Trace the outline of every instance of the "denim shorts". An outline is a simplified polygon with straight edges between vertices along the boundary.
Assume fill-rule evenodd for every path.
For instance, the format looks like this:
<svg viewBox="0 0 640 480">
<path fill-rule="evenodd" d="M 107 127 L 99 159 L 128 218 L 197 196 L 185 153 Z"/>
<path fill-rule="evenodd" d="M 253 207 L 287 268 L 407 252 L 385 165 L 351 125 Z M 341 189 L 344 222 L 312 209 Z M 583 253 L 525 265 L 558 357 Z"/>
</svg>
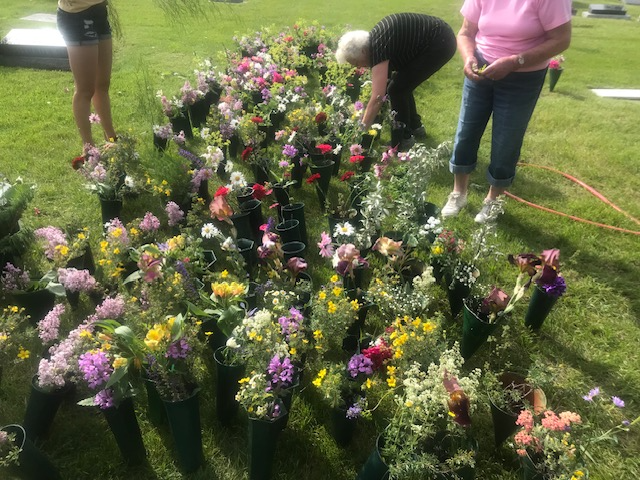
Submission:
<svg viewBox="0 0 640 480">
<path fill-rule="evenodd" d="M 487 175 L 490 185 L 503 188 L 510 186 L 513 181 L 525 133 L 539 96 L 545 79 L 546 69 L 529 72 L 512 72 L 503 79 L 496 81 L 485 79 L 478 82 L 474 82 L 465 77 L 461 108 L 452 157 L 449 164 L 451 173 L 469 174 L 474 170 L 477 163 L 478 149 L 490 117 L 493 115 L 492 127 L 491 157 Z"/>
<path fill-rule="evenodd" d="M 107 1 L 93 6 L 79 13 L 69 13 L 57 8 L 57 22 L 58 28 L 67 46 L 92 45 L 99 43 L 100 40 L 105 40 L 111 38 L 111 28 L 108 20 Z"/>
</svg>

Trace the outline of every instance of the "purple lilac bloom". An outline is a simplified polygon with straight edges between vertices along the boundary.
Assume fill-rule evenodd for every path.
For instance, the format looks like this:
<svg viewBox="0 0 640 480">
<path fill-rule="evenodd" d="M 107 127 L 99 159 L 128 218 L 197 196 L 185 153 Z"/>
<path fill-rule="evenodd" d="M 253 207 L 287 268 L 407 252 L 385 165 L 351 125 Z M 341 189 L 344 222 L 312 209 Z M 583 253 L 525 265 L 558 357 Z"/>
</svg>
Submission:
<svg viewBox="0 0 640 480">
<path fill-rule="evenodd" d="M 181 221 L 182 221 L 185 215 L 184 213 L 176 203 L 171 201 L 166 204 L 165 210 L 168 216 L 168 222 L 169 226 L 175 226 Z"/>
<path fill-rule="evenodd" d="M 94 400 L 95 405 L 104 410 L 115 406 L 113 394 L 113 389 L 106 389 L 102 390 L 95 395 Z"/>
<path fill-rule="evenodd" d="M 373 375 L 373 361 L 362 354 L 356 354 L 351 357 L 348 363 L 347 368 L 352 378 L 356 378 L 358 374 L 363 373 L 366 375 Z"/>
<path fill-rule="evenodd" d="M 111 374 L 113 369 L 107 356 L 102 350 L 93 350 L 80 355 L 78 362 L 78 366 L 83 375 L 84 378 L 90 388 L 96 389 L 107 383 Z"/>
<path fill-rule="evenodd" d="M 358 403 L 356 403 L 347 409 L 346 414 L 346 418 L 351 419 L 355 419 L 359 418 L 362 412 L 362 409 Z"/>
<path fill-rule="evenodd" d="M 68 292 L 83 292 L 96 290 L 97 282 L 94 277 L 90 274 L 88 270 L 80 270 L 73 268 L 58 268 L 58 277 L 59 281 Z"/>
<path fill-rule="evenodd" d="M 26 290 L 28 288 L 30 281 L 30 277 L 28 272 L 21 269 L 8 262 L 5 266 L 2 273 L 1 281 L 2 291 L 11 292 L 22 290 Z"/>
<path fill-rule="evenodd" d="M 58 338 L 60 322 L 60 317 L 65 311 L 65 304 L 56 304 L 38 324 L 38 335 L 44 344 L 50 343 Z"/>
<path fill-rule="evenodd" d="M 625 407 L 625 403 L 623 400 L 616 396 L 612 396 L 611 399 L 614 405 L 619 408 L 623 408 Z"/>
<path fill-rule="evenodd" d="M 106 298 L 101 305 L 98 306 L 95 311 L 95 315 L 98 320 L 109 319 L 117 319 L 124 315 L 125 311 L 125 299 L 120 295 L 116 295 L 118 296 Z"/>
<path fill-rule="evenodd" d="M 194 170 L 194 172 L 191 181 L 194 191 L 197 191 L 200 187 L 203 181 L 211 179 L 213 175 L 213 170 L 210 168 L 202 168 Z"/>
<path fill-rule="evenodd" d="M 143 220 L 139 223 L 139 227 L 142 231 L 147 232 L 153 232 L 157 231 L 160 227 L 160 222 L 158 218 L 150 212 L 146 212 Z"/>
<path fill-rule="evenodd" d="M 183 337 L 181 339 L 169 345 L 165 354 L 165 357 L 175 359 L 186 359 L 187 355 L 191 348 L 187 341 Z"/>
<path fill-rule="evenodd" d="M 126 228 L 119 218 L 113 218 L 109 223 L 107 229 L 107 235 L 112 241 L 116 241 L 122 245 L 129 246 L 130 240 Z"/>
<path fill-rule="evenodd" d="M 271 376 L 271 387 L 276 388 L 287 388 L 291 386 L 293 382 L 294 370 L 294 366 L 288 357 L 286 357 L 281 361 L 278 355 L 275 355 L 271 360 L 268 367 L 268 372 Z"/>
<path fill-rule="evenodd" d="M 592 401 L 594 397 L 600 394 L 600 390 L 599 387 L 594 387 L 596 388 L 591 389 L 588 394 L 582 397 L 585 401 Z"/>
<path fill-rule="evenodd" d="M 294 308 L 290 308 L 290 316 L 281 316 L 278 320 L 278 322 L 281 327 L 281 333 L 286 337 L 284 338 L 288 341 L 291 335 L 298 332 L 300 328 L 303 318 L 299 311 Z"/>
<path fill-rule="evenodd" d="M 285 144 L 283 148 L 282 154 L 291 158 L 295 157 L 298 153 L 298 149 L 294 146 L 289 144 Z"/>
<path fill-rule="evenodd" d="M 67 246 L 68 244 L 65 234 L 61 229 L 51 226 L 40 228 L 34 231 L 35 237 L 47 241 L 47 246 L 45 250 L 45 255 L 50 260 L 54 258 L 55 248 L 59 245 Z"/>
<path fill-rule="evenodd" d="M 354 110 L 356 111 L 360 111 L 364 109 L 364 105 L 363 102 L 359 101 L 356 101 L 354 104 Z"/>
<path fill-rule="evenodd" d="M 566 284 L 564 278 L 559 275 L 555 277 L 553 282 L 549 284 L 539 284 L 540 288 L 546 293 L 550 296 L 555 297 L 560 297 L 565 293 L 566 289 Z"/>
</svg>

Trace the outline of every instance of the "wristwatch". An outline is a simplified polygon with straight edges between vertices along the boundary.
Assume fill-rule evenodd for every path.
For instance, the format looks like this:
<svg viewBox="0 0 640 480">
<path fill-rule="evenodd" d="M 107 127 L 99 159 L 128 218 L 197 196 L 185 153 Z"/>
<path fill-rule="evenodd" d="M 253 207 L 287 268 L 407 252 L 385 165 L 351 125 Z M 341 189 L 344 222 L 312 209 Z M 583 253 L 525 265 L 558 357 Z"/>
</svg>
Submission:
<svg viewBox="0 0 640 480">
<path fill-rule="evenodd" d="M 517 57 L 517 61 L 520 66 L 523 66 L 525 64 L 525 60 L 522 54 L 519 54 Z"/>
</svg>

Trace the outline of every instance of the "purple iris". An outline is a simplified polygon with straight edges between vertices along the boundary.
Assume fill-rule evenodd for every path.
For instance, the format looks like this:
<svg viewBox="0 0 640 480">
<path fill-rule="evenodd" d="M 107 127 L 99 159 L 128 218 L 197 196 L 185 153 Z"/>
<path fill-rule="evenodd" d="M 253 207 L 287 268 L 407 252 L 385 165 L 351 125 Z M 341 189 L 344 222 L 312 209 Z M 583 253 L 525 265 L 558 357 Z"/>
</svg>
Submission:
<svg viewBox="0 0 640 480">
<path fill-rule="evenodd" d="M 288 357 L 286 357 L 281 361 L 279 356 L 275 355 L 270 362 L 267 370 L 271 377 L 270 384 L 271 382 L 270 389 L 282 389 L 290 387 L 293 383 L 293 380 L 295 368 Z"/>
<path fill-rule="evenodd" d="M 565 293 L 566 289 L 566 285 L 565 281 L 563 277 L 558 275 L 553 280 L 551 283 L 538 283 L 539 287 L 548 295 L 556 298 L 561 296 Z"/>
</svg>

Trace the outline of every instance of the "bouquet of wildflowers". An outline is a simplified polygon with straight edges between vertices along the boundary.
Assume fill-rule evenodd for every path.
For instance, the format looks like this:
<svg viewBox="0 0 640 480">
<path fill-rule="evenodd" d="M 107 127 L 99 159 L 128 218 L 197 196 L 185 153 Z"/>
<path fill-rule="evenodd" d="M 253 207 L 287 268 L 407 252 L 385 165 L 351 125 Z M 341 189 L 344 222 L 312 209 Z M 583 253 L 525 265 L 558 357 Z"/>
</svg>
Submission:
<svg viewBox="0 0 640 480">
<path fill-rule="evenodd" d="M 359 418 L 367 409 L 366 399 L 362 391 L 363 384 L 373 373 L 373 362 L 361 354 L 353 355 L 347 365 L 343 364 L 325 362 L 321 364 L 312 385 L 317 388 L 323 399 L 331 408 L 343 410 L 346 417 L 350 419 Z"/>
<path fill-rule="evenodd" d="M 89 389 L 97 393 L 79 403 L 80 405 L 95 406 L 105 409 L 118 406 L 122 401 L 135 395 L 134 380 L 139 378 L 144 354 L 144 344 L 137 338 L 129 327 L 120 324 L 114 320 L 102 320 L 92 325 L 97 332 L 87 343 L 84 350 L 78 357 L 78 373 Z"/>
<path fill-rule="evenodd" d="M 240 388 L 235 398 L 239 403 L 247 412 L 251 418 L 273 421 L 279 418 L 286 413 L 285 409 L 281 401 L 272 387 L 271 380 L 265 372 L 252 371 L 249 377 L 242 378 L 239 382 Z"/>
<path fill-rule="evenodd" d="M 94 340 L 94 333 L 95 323 L 101 320 L 114 319 L 121 319 L 125 312 L 125 299 L 121 296 L 106 298 L 96 309 L 95 313 L 86 318 L 80 325 L 69 332 L 66 337 L 48 349 L 49 356 L 40 360 L 36 380 L 37 385 L 46 391 L 54 391 L 62 388 L 69 383 L 75 382 L 80 376 L 78 368 L 78 357 L 87 350 Z M 57 329 L 60 321 L 55 318 L 50 318 L 51 323 L 48 327 L 57 331 L 46 330 L 49 337 L 54 338 L 58 336 Z"/>
<path fill-rule="evenodd" d="M 315 343 L 314 349 L 322 353 L 328 352 L 339 353 L 342 348 L 342 342 L 346 335 L 348 330 L 357 318 L 357 314 L 360 308 L 360 303 L 356 300 L 350 300 L 346 293 L 338 276 L 334 275 L 328 284 L 324 285 L 314 298 L 312 303 L 311 326 Z"/>
<path fill-rule="evenodd" d="M 73 236 L 69 235 L 59 228 L 54 226 L 37 228 L 34 232 L 35 237 L 42 242 L 44 249 L 45 256 L 57 267 L 65 266 L 71 260 L 77 258 L 84 254 L 89 244 L 89 238 L 88 229 L 84 228 L 80 230 Z"/>
<path fill-rule="evenodd" d="M 197 315 L 203 318 L 214 318 L 219 329 L 228 337 L 237 326 L 241 324 L 245 312 L 242 305 L 245 300 L 248 288 L 246 284 L 224 278 L 210 284 L 211 293 L 201 291 L 198 305 L 190 305 L 190 310 Z"/>
<path fill-rule="evenodd" d="M 86 186 L 89 190 L 95 192 L 102 200 L 121 200 L 126 194 L 133 193 L 141 186 L 137 184 L 132 175 L 139 165 L 139 156 L 136 150 L 136 139 L 128 135 L 121 135 L 116 143 L 108 141 L 99 147 L 90 147 L 84 157 L 73 165 L 75 169 L 79 171 L 88 182 Z"/>
<path fill-rule="evenodd" d="M 144 367 L 147 377 L 154 382 L 161 397 L 170 401 L 178 401 L 187 399 L 193 394 L 196 388 L 196 381 L 194 371 L 195 365 L 203 346 L 198 337 L 200 327 L 187 316 L 179 314 L 175 316 L 168 316 L 162 321 L 154 324 L 146 333 L 143 343 L 146 345 Z"/>
<path fill-rule="evenodd" d="M 0 467 L 9 467 L 18 464 L 19 459 L 20 447 L 15 444 L 16 435 L 13 433 L 9 433 L 1 429 L 0 430 Z"/>
<path fill-rule="evenodd" d="M 559 259 L 560 251 L 556 249 L 543 250 L 539 258 L 541 263 L 532 278 L 537 287 L 543 291 L 548 295 L 558 298 L 564 294 L 566 290 L 566 283 L 563 276 L 559 273 L 560 268 Z"/>
<path fill-rule="evenodd" d="M 30 357 L 30 352 L 28 349 L 34 336 L 34 331 L 29 323 L 28 318 L 23 309 L 14 305 L 10 305 L 2 309 L 0 316 L 0 366 L 8 366 L 9 363 L 15 363 L 23 361 Z"/>
<path fill-rule="evenodd" d="M 464 361 L 455 347 L 442 352 L 438 361 L 431 363 L 424 372 L 419 363 L 413 363 L 403 374 L 402 387 L 395 396 L 395 410 L 389 420 L 389 424 L 383 435 L 384 441 L 381 451 L 382 458 L 389 467 L 392 478 L 423 478 L 427 475 L 450 474 L 466 466 L 474 466 L 475 449 L 468 436 L 467 429 L 471 423 L 470 416 L 474 408 L 477 389 L 479 372 L 474 370 L 467 376 L 462 376 L 460 370 Z"/>
</svg>

